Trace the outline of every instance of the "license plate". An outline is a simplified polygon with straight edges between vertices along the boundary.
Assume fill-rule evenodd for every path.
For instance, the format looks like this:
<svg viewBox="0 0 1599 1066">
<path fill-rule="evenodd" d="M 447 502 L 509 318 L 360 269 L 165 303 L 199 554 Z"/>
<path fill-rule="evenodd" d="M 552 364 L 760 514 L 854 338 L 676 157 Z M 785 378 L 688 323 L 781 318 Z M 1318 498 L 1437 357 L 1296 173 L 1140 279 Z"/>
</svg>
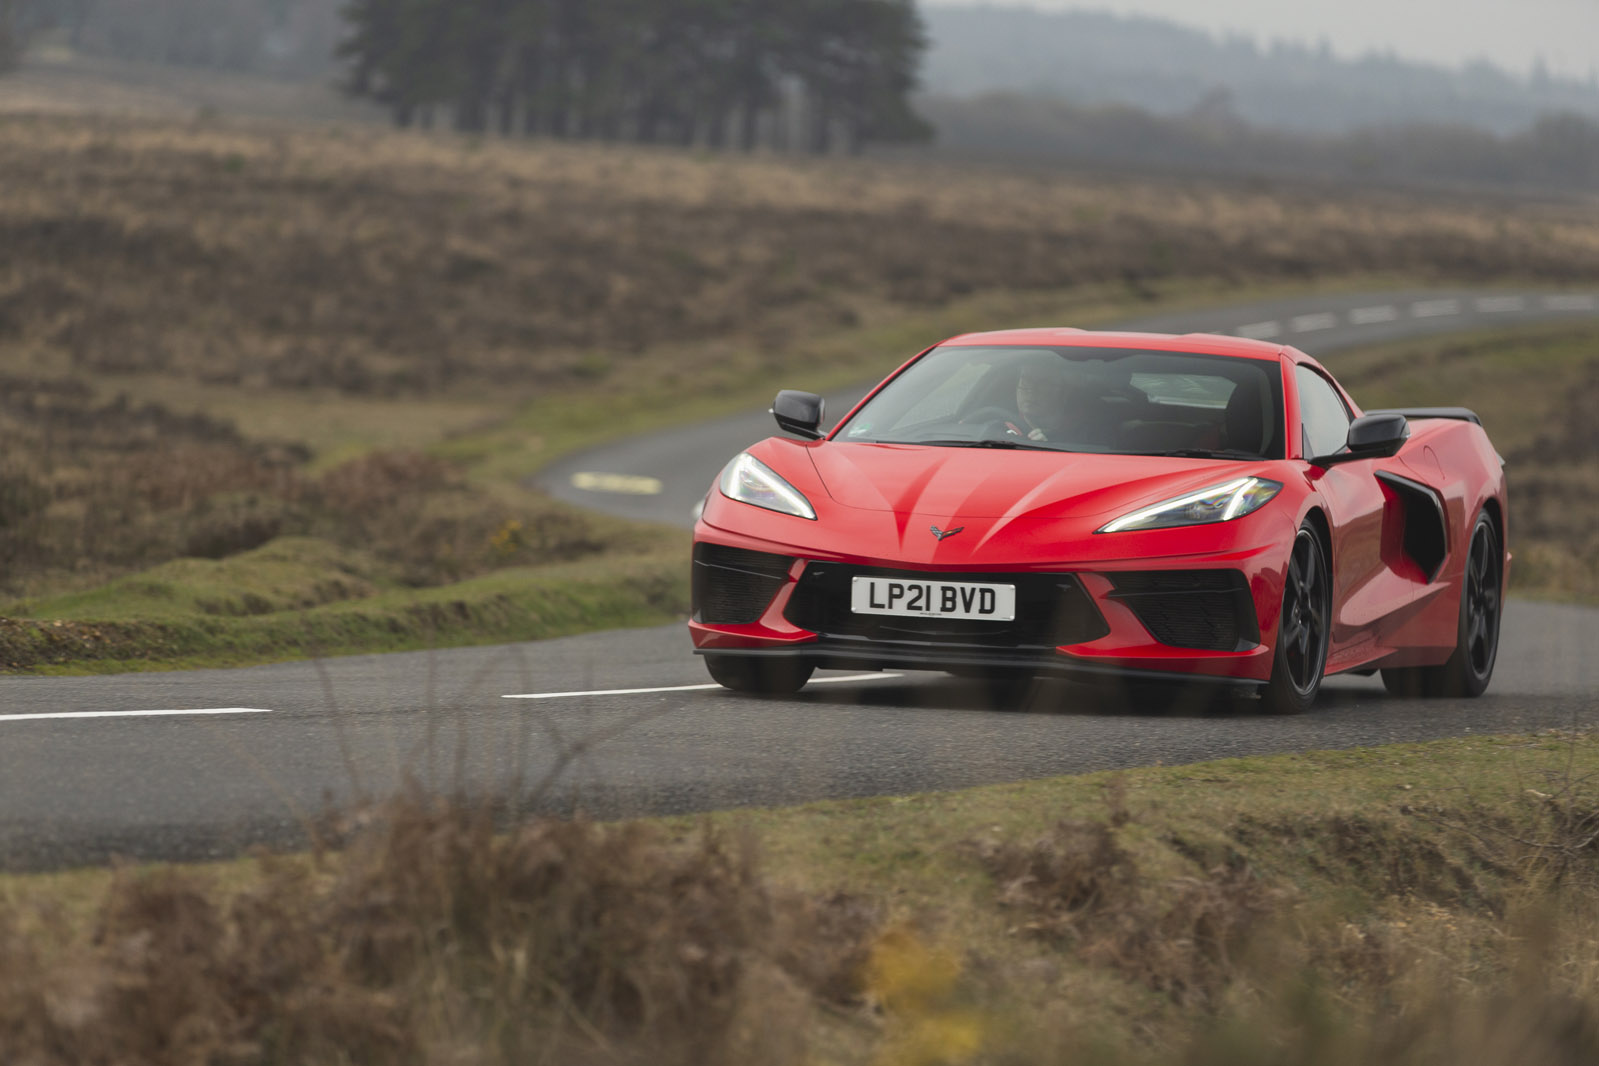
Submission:
<svg viewBox="0 0 1599 1066">
<path fill-rule="evenodd" d="M 1007 584 L 985 584 L 858 576 L 852 578 L 851 605 L 853 613 L 881 615 L 1010 621 L 1015 620 L 1015 586 Z"/>
</svg>

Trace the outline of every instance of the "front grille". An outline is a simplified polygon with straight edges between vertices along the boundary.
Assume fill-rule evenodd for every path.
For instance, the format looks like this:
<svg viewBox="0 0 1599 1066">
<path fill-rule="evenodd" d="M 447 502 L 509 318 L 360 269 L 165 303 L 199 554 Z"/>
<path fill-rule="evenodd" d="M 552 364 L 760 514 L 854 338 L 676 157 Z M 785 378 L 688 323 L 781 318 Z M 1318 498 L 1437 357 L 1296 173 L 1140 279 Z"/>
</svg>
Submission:
<svg viewBox="0 0 1599 1066">
<path fill-rule="evenodd" d="M 794 561 L 791 557 L 707 543 L 696 543 L 693 552 L 692 599 L 694 620 L 705 624 L 744 624 L 756 622 L 782 586 Z"/>
<path fill-rule="evenodd" d="M 815 561 L 807 564 L 784 614 L 792 624 L 828 637 L 890 642 L 1044 651 L 1064 645 L 1088 642 L 1108 634 L 1110 629 L 1074 575 L 1057 573 L 954 573 L 882 569 Z M 1016 618 L 1012 622 L 855 614 L 851 609 L 852 578 L 859 576 L 964 582 L 1013 584 L 1016 588 Z"/>
<path fill-rule="evenodd" d="M 1235 570 L 1122 572 L 1105 574 L 1116 590 L 1110 596 L 1128 606 L 1157 641 L 1171 646 L 1212 651 L 1240 651 L 1259 642 L 1259 627 L 1245 575 Z"/>
</svg>

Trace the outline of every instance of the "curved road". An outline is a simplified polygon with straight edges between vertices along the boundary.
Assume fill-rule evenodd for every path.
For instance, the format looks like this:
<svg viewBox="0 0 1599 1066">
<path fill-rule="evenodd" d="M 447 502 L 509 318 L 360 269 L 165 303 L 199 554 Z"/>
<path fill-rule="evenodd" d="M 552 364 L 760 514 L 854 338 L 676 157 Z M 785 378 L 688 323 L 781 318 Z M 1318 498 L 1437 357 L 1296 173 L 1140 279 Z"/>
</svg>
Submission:
<svg viewBox="0 0 1599 1066">
<path fill-rule="evenodd" d="M 981 689 L 937 675 L 824 675 L 794 699 L 749 700 L 710 686 L 679 625 L 510 646 L 351 658 L 234 670 L 76 678 L 0 678 L 0 868 L 33 869 L 100 861 L 114 854 L 149 859 L 231 855 L 257 842 L 297 843 L 325 803 L 386 793 L 408 777 L 430 788 L 490 789 L 537 809 L 583 809 L 601 816 L 774 804 L 963 786 L 1107 768 L 1595 723 L 1599 682 L 1599 610 L 1511 603 L 1495 685 L 1477 701 L 1404 701 L 1387 698 L 1373 679 L 1333 679 L 1311 715 L 1267 719 L 1228 707 L 1184 707 L 1150 715 L 1064 682 L 1039 682 L 1019 709 L 986 707 Z M 1300 300 L 1129 323 L 1136 328 L 1270 331 L 1321 357 L 1354 343 L 1494 322 L 1599 314 L 1595 295 L 1402 293 Z M 561 494 L 615 511 L 682 522 L 728 454 L 768 432 L 765 414 L 655 436 L 577 458 L 557 472 Z M 572 474 L 656 478 L 662 491 L 646 495 L 576 490 Z M 589 478 L 584 483 L 638 488 L 641 482 Z"/>
</svg>

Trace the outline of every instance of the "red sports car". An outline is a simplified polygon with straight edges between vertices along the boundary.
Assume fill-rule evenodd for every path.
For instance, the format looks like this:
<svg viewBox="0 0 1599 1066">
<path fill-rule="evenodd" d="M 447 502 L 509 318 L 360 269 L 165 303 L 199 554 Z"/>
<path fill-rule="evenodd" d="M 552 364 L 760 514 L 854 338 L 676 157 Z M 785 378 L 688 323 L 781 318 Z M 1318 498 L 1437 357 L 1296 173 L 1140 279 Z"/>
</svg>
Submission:
<svg viewBox="0 0 1599 1066">
<path fill-rule="evenodd" d="M 816 667 L 933 669 L 1008 680 L 1039 675 L 1223 683 L 1254 688 L 1272 712 L 1308 709 L 1328 673 L 1379 671 L 1394 694 L 1477 696 L 1494 669 L 1507 567 L 1507 499 L 1503 466 L 1474 413 L 1453 408 L 1363 412 L 1321 365 L 1290 346 L 1211 335 L 1176 336 L 1033 329 L 964 335 L 930 348 L 903 365 L 825 435 L 819 396 L 784 390 L 772 409 L 780 428 L 801 439 L 769 438 L 732 459 L 709 494 L 695 530 L 691 635 L 714 680 L 740 692 L 779 694 L 798 690 Z"/>
</svg>

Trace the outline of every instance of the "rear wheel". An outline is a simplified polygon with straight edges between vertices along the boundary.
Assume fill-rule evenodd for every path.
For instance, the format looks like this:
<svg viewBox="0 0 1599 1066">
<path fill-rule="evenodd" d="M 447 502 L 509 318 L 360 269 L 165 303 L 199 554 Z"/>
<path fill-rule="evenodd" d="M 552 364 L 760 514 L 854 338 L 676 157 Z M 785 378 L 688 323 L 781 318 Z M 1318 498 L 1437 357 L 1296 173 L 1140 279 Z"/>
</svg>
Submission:
<svg viewBox="0 0 1599 1066">
<path fill-rule="evenodd" d="M 703 658 L 708 671 L 714 681 L 730 690 L 751 695 L 772 696 L 790 695 L 800 690 L 808 681 L 814 670 L 814 665 L 801 659 L 717 654 L 705 654 Z"/>
<path fill-rule="evenodd" d="M 1474 525 L 1463 578 L 1456 647 L 1448 662 L 1438 667 L 1389 668 L 1382 671 L 1383 684 L 1391 694 L 1403 697 L 1477 697 L 1487 689 L 1496 661 L 1503 601 L 1503 557 L 1495 524 L 1485 512 L 1480 512 Z"/>
<path fill-rule="evenodd" d="M 1287 573 L 1271 678 L 1263 694 L 1263 705 L 1269 712 L 1279 714 L 1301 714 L 1313 704 L 1324 675 L 1330 636 L 1332 608 L 1332 586 L 1326 551 L 1315 528 L 1307 523 L 1296 534 Z"/>
</svg>

